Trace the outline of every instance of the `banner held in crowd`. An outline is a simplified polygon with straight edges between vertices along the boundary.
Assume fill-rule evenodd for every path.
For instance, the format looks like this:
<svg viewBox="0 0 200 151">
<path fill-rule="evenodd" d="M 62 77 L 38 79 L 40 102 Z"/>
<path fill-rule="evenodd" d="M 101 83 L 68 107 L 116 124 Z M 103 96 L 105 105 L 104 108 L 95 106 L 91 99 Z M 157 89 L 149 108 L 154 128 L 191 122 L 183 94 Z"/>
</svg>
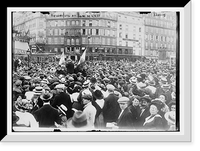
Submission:
<svg viewBox="0 0 200 151">
<path fill-rule="evenodd" d="M 60 58 L 59 65 L 61 65 L 65 63 L 65 59 L 64 50 Z"/>
<path fill-rule="evenodd" d="M 85 62 L 86 53 L 87 49 L 85 49 L 85 50 L 80 58 L 79 63 L 78 61 L 78 65 L 84 62 Z"/>
</svg>

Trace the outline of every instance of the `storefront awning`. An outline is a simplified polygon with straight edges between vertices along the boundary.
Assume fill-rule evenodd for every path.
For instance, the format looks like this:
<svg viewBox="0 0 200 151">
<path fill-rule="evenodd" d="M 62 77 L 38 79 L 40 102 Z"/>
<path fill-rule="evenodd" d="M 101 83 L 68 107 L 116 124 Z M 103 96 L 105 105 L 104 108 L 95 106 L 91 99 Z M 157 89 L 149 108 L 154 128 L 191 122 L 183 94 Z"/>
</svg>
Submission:
<svg viewBox="0 0 200 151">
<path fill-rule="evenodd" d="M 28 43 L 17 41 L 15 41 L 14 49 L 14 53 L 17 54 L 27 54 L 27 50 L 30 50 L 29 47 Z"/>
</svg>

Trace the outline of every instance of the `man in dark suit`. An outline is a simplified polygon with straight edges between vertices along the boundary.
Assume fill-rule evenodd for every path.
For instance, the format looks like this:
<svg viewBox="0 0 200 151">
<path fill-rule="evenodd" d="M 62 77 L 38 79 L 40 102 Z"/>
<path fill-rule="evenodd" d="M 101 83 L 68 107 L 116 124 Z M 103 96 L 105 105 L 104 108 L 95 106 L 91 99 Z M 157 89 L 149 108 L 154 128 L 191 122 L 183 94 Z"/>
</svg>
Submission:
<svg viewBox="0 0 200 151">
<path fill-rule="evenodd" d="M 120 129 L 134 129 L 134 121 L 132 113 L 130 110 L 129 106 L 128 108 L 129 98 L 127 97 L 122 97 L 118 99 L 118 102 L 120 106 L 121 110 L 121 112 L 119 116 L 117 121 L 117 125 L 119 128 Z"/>
<path fill-rule="evenodd" d="M 141 100 L 141 112 L 139 116 L 138 123 L 138 128 L 141 129 L 143 128 L 143 123 L 144 123 L 146 118 L 149 116 L 150 116 L 149 105 L 151 101 L 151 98 L 147 95 L 143 96 L 140 100 Z"/>
<path fill-rule="evenodd" d="M 103 110 L 104 123 L 116 122 L 121 110 L 118 101 L 117 103 L 118 98 L 114 93 L 114 91 L 115 87 L 113 85 L 109 84 L 107 86 L 107 90 L 109 94 L 105 99 L 105 103 L 102 112 Z"/>
<path fill-rule="evenodd" d="M 63 84 L 58 84 L 58 86 L 57 84 L 55 88 L 58 92 L 58 93 L 55 97 L 52 103 L 52 106 L 57 109 L 62 105 L 64 105 L 66 109 L 65 113 L 67 117 L 67 119 L 71 118 L 72 117 L 74 112 L 73 112 L 72 108 L 72 104 L 71 100 L 70 95 L 65 92 L 64 93 L 65 85 Z"/>
<path fill-rule="evenodd" d="M 50 93 L 44 93 L 41 97 L 41 98 L 43 101 L 43 106 L 34 112 L 33 114 L 37 122 L 38 120 L 39 124 L 39 127 L 56 127 L 55 122 L 58 124 L 61 124 L 61 119 L 59 115 L 59 111 L 51 106 L 50 103 L 50 99 L 51 99 L 53 95 Z"/>
</svg>

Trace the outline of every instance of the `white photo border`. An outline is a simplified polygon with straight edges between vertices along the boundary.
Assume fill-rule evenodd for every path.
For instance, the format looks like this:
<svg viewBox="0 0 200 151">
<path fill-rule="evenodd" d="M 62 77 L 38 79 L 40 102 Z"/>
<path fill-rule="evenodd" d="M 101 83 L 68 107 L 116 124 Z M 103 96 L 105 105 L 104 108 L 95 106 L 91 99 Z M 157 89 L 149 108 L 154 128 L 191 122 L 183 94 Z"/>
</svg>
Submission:
<svg viewBox="0 0 200 151">
<path fill-rule="evenodd" d="M 12 73 L 11 46 L 11 12 L 15 10 L 33 10 L 30 8 L 7 8 L 7 26 L 8 24 L 7 33 L 7 95 L 7 134 L 2 140 L 3 142 L 12 141 L 24 141 L 22 142 L 31 141 L 35 141 L 39 142 L 46 141 L 61 142 L 65 141 L 74 142 L 87 142 L 85 141 L 94 142 L 100 141 L 103 142 L 140 142 L 177 142 L 191 142 L 191 108 L 192 104 L 191 95 L 191 72 L 191 56 L 192 51 L 191 46 L 191 1 L 189 1 L 185 7 L 171 8 L 129 8 L 138 11 L 172 11 L 176 11 L 180 12 L 180 50 L 179 54 L 180 72 L 180 84 L 179 82 L 180 96 L 180 132 L 53 132 L 53 130 L 50 132 L 12 132 L 11 113 L 12 108 L 11 101 L 12 103 L 11 86 Z M 37 8 L 41 11 L 46 11 L 53 8 Z M 83 8 L 88 10 L 92 10 L 93 8 Z M 74 10 L 75 8 L 68 8 L 70 9 Z M 77 9 L 81 10 L 81 8 L 77 8 Z M 58 8 L 61 9 L 66 9 L 64 8 Z M 99 8 L 94 8 L 96 10 Z M 109 8 L 104 8 L 107 10 Z M 123 8 L 118 9 L 124 9 Z"/>
</svg>

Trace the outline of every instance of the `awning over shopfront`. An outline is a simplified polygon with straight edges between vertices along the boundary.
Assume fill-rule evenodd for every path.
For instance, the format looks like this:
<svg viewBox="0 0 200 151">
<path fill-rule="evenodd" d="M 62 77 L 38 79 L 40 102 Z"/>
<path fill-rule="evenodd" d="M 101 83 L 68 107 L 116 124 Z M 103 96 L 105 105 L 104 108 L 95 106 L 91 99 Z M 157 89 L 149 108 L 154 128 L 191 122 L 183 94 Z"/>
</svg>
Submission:
<svg viewBox="0 0 200 151">
<path fill-rule="evenodd" d="M 17 54 L 27 54 L 27 50 L 30 50 L 28 43 L 17 41 L 15 41 L 14 48 L 14 53 Z"/>
</svg>

